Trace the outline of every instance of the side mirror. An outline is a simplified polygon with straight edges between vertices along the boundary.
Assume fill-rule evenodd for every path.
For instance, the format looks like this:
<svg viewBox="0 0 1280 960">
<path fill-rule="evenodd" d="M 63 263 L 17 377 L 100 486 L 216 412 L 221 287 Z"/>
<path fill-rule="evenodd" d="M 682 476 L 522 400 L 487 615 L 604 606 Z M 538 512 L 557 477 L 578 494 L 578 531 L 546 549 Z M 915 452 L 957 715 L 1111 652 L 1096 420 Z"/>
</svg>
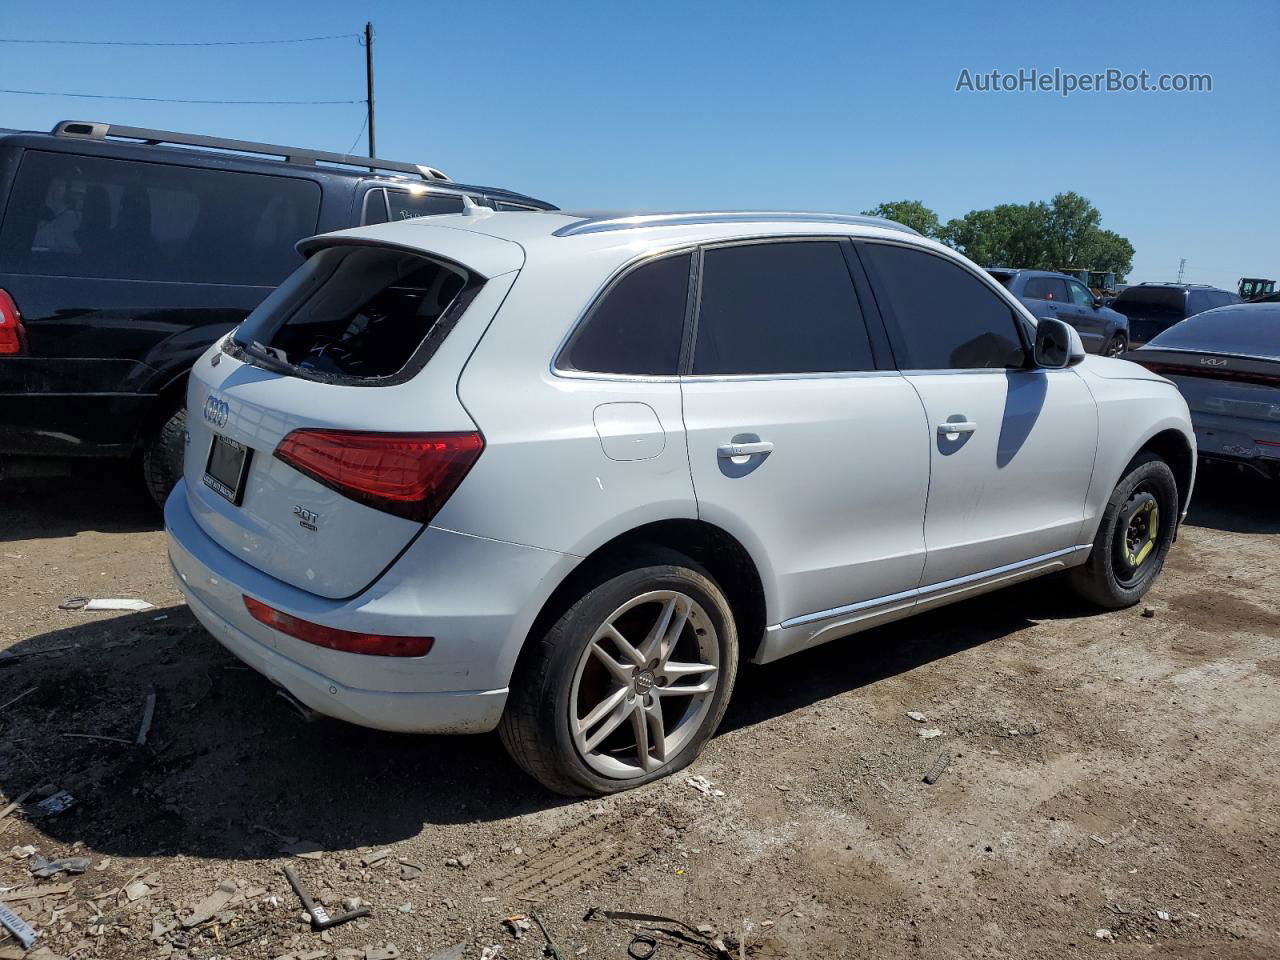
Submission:
<svg viewBox="0 0 1280 960">
<path fill-rule="evenodd" d="M 1085 353 L 1082 342 L 1076 330 L 1065 322 L 1055 318 L 1040 318 L 1037 323 L 1034 342 L 1034 359 L 1037 366 L 1051 369 L 1064 368 L 1078 363 L 1084 359 Z"/>
<path fill-rule="evenodd" d="M 1093 297 L 1092 305 L 1094 309 L 1098 309 L 1102 307 L 1104 303 L 1102 298 L 1098 296 Z"/>
</svg>

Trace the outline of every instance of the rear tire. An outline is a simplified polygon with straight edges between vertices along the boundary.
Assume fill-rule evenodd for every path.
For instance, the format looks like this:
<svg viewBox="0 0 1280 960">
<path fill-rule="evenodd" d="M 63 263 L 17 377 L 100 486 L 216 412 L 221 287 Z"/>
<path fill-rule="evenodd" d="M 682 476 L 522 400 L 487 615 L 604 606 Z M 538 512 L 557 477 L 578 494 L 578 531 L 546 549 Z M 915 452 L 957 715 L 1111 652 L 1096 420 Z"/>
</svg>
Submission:
<svg viewBox="0 0 1280 960">
<path fill-rule="evenodd" d="M 1086 599 L 1109 610 L 1133 605 L 1142 599 L 1162 569 L 1177 526 L 1179 499 L 1175 478 L 1167 463 L 1155 454 L 1145 452 L 1133 460 L 1107 502 L 1087 563 L 1071 571 L 1071 581 L 1077 592 Z"/>
<path fill-rule="evenodd" d="M 733 617 L 722 590 L 708 574 L 685 556 L 664 550 L 602 575 L 540 636 L 532 637 L 515 673 L 499 732 L 504 746 L 517 764 L 551 791 L 571 796 L 612 794 L 662 778 L 691 764 L 723 719 L 737 672 L 738 646 Z"/>
<path fill-rule="evenodd" d="M 143 448 L 143 473 L 148 490 L 155 503 L 162 508 L 167 497 L 182 475 L 185 451 L 186 429 L 186 409 L 180 406 L 172 412 L 154 433 L 148 439 Z"/>
</svg>

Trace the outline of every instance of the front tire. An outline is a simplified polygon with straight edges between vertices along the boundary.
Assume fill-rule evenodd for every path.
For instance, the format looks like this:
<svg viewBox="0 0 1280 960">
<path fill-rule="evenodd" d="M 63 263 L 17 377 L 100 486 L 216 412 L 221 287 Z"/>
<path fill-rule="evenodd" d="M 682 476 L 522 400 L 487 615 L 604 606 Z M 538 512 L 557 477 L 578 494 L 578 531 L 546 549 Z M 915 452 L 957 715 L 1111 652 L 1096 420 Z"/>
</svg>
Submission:
<svg viewBox="0 0 1280 960">
<path fill-rule="evenodd" d="M 529 649 L 519 664 L 499 731 L 506 750 L 521 767 L 550 790 L 567 795 L 601 795 L 619 792 L 669 775 L 691 763 L 722 720 L 737 675 L 738 645 L 733 617 L 723 592 L 708 574 L 685 556 L 663 552 L 660 563 L 649 562 L 611 575 L 584 592 Z"/>
<path fill-rule="evenodd" d="M 1117 333 L 1110 338 L 1103 347 L 1102 355 L 1108 357 L 1121 357 L 1128 349 L 1128 343 L 1127 339 L 1123 334 Z"/>
<path fill-rule="evenodd" d="M 1156 454 L 1140 454 L 1131 464 L 1107 503 L 1088 561 L 1071 572 L 1073 587 L 1086 599 L 1108 609 L 1126 608 L 1140 601 L 1161 571 L 1176 530 L 1179 506 L 1179 497 L 1175 478 L 1167 463 Z"/>
<path fill-rule="evenodd" d="M 169 494 L 183 474 L 186 431 L 186 407 L 178 406 L 146 441 L 143 451 L 143 472 L 148 491 L 156 504 L 162 508 Z"/>
</svg>

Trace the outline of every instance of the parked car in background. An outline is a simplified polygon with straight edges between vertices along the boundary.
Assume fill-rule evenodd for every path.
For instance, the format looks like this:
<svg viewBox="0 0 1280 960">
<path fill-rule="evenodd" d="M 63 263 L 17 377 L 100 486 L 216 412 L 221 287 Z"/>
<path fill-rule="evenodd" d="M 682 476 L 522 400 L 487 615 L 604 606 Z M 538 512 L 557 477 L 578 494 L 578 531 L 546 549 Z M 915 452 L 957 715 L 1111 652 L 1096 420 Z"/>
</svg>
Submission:
<svg viewBox="0 0 1280 960">
<path fill-rule="evenodd" d="M 47 133 L 0 131 L 0 470 L 12 474 L 37 474 L 65 467 L 65 457 L 130 457 L 140 452 L 146 483 L 160 503 L 181 472 L 186 376 L 196 357 L 250 312 L 302 260 L 294 245 L 307 235 L 362 224 L 461 211 L 466 196 L 503 210 L 555 209 L 548 203 L 508 191 L 457 184 L 430 167 L 264 144 L 97 123 L 67 121 Z"/>
<path fill-rule="evenodd" d="M 1131 344 L 1136 346 L 1146 342 L 1180 321 L 1210 309 L 1241 302 L 1240 297 L 1233 292 L 1205 285 L 1166 283 L 1143 283 L 1127 287 L 1111 302 L 1110 308 L 1128 317 Z"/>
<path fill-rule="evenodd" d="M 1107 307 L 1079 280 L 1061 273 L 1047 271 L 998 268 L 988 268 L 988 272 L 1005 286 L 1037 317 L 1052 317 L 1063 320 L 1076 329 L 1087 351 L 1108 356 L 1120 356 L 1129 346 L 1128 323 L 1123 315 Z"/>
<path fill-rule="evenodd" d="M 165 505 L 171 562 L 193 613 L 225 647 L 317 711 L 370 727 L 419 732 L 499 732 L 514 760 L 553 791 L 608 794 L 661 777 L 691 762 L 723 717 L 741 658 L 761 663 L 1037 575 L 1069 569 L 1079 592 L 1107 608 L 1136 603 L 1159 573 L 1194 484 L 1194 439 L 1185 401 L 1165 379 L 1124 361 L 1090 357 L 1066 322 L 1035 318 L 984 271 L 948 248 L 883 219 L 816 214 L 712 213 L 597 218 L 470 209 L 467 214 L 345 231 L 303 241 L 307 261 L 248 321 L 201 357 L 191 373 L 186 474 Z"/>
<path fill-rule="evenodd" d="M 1271 478 L 1280 479 L 1280 302 L 1226 306 L 1200 313 L 1160 333 L 1141 348 L 1131 351 L 1126 357 L 1174 381 L 1188 401 L 1201 457 L 1245 465 Z"/>
</svg>

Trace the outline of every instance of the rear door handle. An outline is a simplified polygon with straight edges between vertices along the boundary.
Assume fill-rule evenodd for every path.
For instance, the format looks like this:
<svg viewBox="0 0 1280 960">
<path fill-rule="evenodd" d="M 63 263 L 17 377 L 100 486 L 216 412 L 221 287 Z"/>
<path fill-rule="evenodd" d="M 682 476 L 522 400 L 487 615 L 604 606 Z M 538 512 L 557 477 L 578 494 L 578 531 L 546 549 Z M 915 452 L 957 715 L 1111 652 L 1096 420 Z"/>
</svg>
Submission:
<svg viewBox="0 0 1280 960">
<path fill-rule="evenodd" d="M 940 435 L 952 434 L 971 433 L 975 432 L 977 428 L 977 423 L 970 421 L 951 421 L 938 424 L 937 430 Z"/>
<path fill-rule="evenodd" d="M 719 458 L 733 458 L 771 453 L 774 448 L 773 443 L 768 441 L 755 441 L 757 442 L 729 443 L 720 445 L 716 451 Z"/>
</svg>

